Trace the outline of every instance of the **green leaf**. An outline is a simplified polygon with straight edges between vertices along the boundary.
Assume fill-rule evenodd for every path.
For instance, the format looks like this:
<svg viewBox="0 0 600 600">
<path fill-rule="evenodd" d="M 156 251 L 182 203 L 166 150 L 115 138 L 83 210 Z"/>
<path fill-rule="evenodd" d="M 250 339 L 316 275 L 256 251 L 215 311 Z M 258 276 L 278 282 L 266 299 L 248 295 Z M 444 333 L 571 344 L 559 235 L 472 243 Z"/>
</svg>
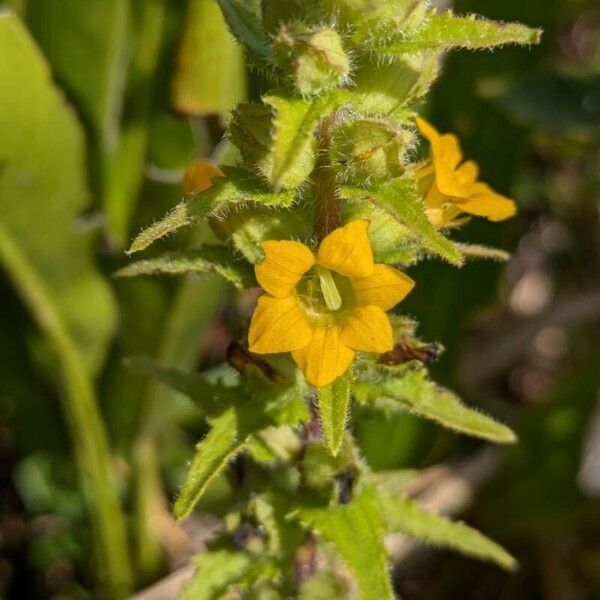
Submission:
<svg viewBox="0 0 600 600">
<path fill-rule="evenodd" d="M 215 273 L 231 283 L 239 290 L 257 285 L 252 272 L 246 261 L 237 260 L 225 246 L 211 246 L 207 245 L 197 250 L 191 250 L 186 252 L 170 253 L 151 259 L 135 262 L 121 269 L 114 274 L 118 277 L 128 277 L 153 274 L 161 274 L 178 275 L 192 273 Z"/>
<path fill-rule="evenodd" d="M 67 327 L 90 373 L 95 373 L 102 364 L 116 323 L 116 304 L 111 290 L 94 264 L 94 237 L 78 220 L 91 203 L 86 178 L 86 152 L 83 131 L 73 112 L 65 103 L 62 94 L 53 87 L 49 67 L 22 24 L 8 13 L 2 13 L 1 17 L 1 40 L 0 72 L 3 83 L 0 89 L 0 125 L 4 138 L 0 151 L 0 223 L 19 246 L 19 250 L 44 282 L 51 295 L 54 306 Z"/>
<path fill-rule="evenodd" d="M 226 113 L 245 97 L 245 66 L 243 53 L 240 47 L 232 38 L 228 30 L 218 5 L 214 0 L 191 0 L 188 4 L 184 30 L 177 58 L 177 65 L 171 89 L 171 100 L 174 107 L 180 113 L 194 116 Z"/>
<path fill-rule="evenodd" d="M 93 378 L 102 365 L 115 327 L 116 313 L 112 292 L 94 264 L 94 240 L 77 222 L 79 215 L 88 208 L 89 198 L 86 182 L 86 157 L 83 131 L 61 93 L 54 87 L 48 65 L 22 23 L 8 11 L 0 11 L 0 129 L 4 133 L 0 149 L 0 264 L 31 314 L 48 346 L 52 378 L 60 378 L 60 397 L 93 527 L 103 583 L 107 595 L 126 596 L 130 590 L 131 578 L 124 519 L 120 509 L 107 435 L 94 391 Z"/>
<path fill-rule="evenodd" d="M 192 226 L 232 204 L 258 203 L 266 206 L 289 207 L 295 198 L 293 192 L 271 193 L 260 179 L 243 168 L 235 167 L 222 167 L 226 177 L 214 179 L 212 187 L 189 198 L 180 203 L 164 218 L 140 233 L 134 240 L 128 252 L 129 255 L 143 250 L 156 241 L 186 226 Z"/>
<path fill-rule="evenodd" d="M 415 182 L 411 173 L 373 189 L 345 186 L 341 186 L 341 196 L 347 200 L 358 202 L 370 202 L 379 208 L 383 209 L 398 222 L 408 228 L 413 235 L 417 237 L 426 249 L 440 256 L 455 265 L 462 265 L 462 256 L 458 249 L 435 228 L 429 221 L 425 213 L 423 204 L 418 195 Z"/>
<path fill-rule="evenodd" d="M 228 213 L 224 218 L 213 219 L 211 225 L 220 235 L 223 241 L 232 241 L 235 247 L 247 261 L 253 264 L 260 261 L 264 258 L 264 253 L 260 245 L 262 241 L 284 239 L 309 240 L 312 234 L 312 221 L 307 204 L 297 204 L 292 211 L 283 211 L 255 205 L 240 208 L 233 212 Z"/>
<path fill-rule="evenodd" d="M 211 428 L 203 440 L 199 443 L 182 488 L 174 506 L 174 515 L 178 521 L 187 517 L 215 477 L 226 467 L 228 463 L 237 453 L 241 451 L 249 437 L 270 424 L 270 419 L 263 411 L 252 402 L 241 397 L 235 405 L 231 406 L 218 416 L 210 419 Z"/>
<path fill-rule="evenodd" d="M 41 47 L 58 79 L 74 99 L 80 111 L 93 126 L 98 136 L 105 138 L 116 135 L 124 90 L 123 82 L 127 68 L 128 54 L 127 54 L 129 15 L 129 3 L 118 0 L 89 0 L 83 3 L 78 0 L 42 0 L 28 5 L 26 13 L 27 25 Z"/>
<path fill-rule="evenodd" d="M 266 379 L 256 369 L 249 366 L 244 370 L 245 386 L 238 385 L 227 387 L 219 383 L 212 383 L 198 375 L 190 375 L 174 369 L 162 368 L 145 359 L 137 359 L 129 362 L 131 366 L 137 370 L 155 377 L 164 383 L 187 395 L 196 402 L 206 415 L 211 427 L 207 435 L 197 446 L 196 452 L 174 509 L 175 517 L 180 520 L 188 516 L 213 480 L 227 465 L 231 458 L 241 451 L 254 435 L 270 426 L 288 424 L 295 426 L 308 419 L 309 415 L 303 397 L 303 391 L 292 385 L 276 383 Z"/>
<path fill-rule="evenodd" d="M 360 402 L 369 402 L 391 400 L 391 406 L 397 405 L 415 414 L 437 422 L 446 427 L 462 433 L 500 443 L 512 443 L 516 441 L 515 434 L 507 427 L 473 409 L 466 407 L 455 394 L 431 381 L 428 377 L 425 369 L 408 370 L 400 377 L 388 379 L 380 383 L 360 383 L 355 386 L 356 399 Z"/>
<path fill-rule="evenodd" d="M 308 101 L 271 94 L 263 97 L 264 102 L 272 106 L 276 113 L 273 123 L 271 152 L 273 157 L 272 173 L 267 175 L 270 182 L 276 190 L 294 188 L 298 186 L 308 178 L 315 164 L 316 158 L 317 143 L 315 132 L 322 116 L 334 105 L 333 101 L 336 96 L 328 95 Z"/>
<path fill-rule="evenodd" d="M 192 559 L 196 567 L 194 574 L 187 580 L 178 600 L 221 600 L 232 588 L 239 589 L 246 589 L 262 580 L 271 580 L 276 578 L 279 571 L 272 561 L 253 556 L 247 552 L 224 549 L 220 549 L 199 554 Z"/>
<path fill-rule="evenodd" d="M 374 44 L 378 52 L 391 54 L 414 53 L 426 50 L 431 50 L 455 48 L 476 49 L 491 48 L 508 44 L 517 44 L 526 45 L 539 43 L 541 36 L 541 29 L 532 29 L 517 23 L 502 23 L 481 18 L 474 15 L 462 16 L 456 16 L 450 11 L 439 13 L 432 11 L 424 23 L 416 29 L 402 30 L 390 38 L 383 37 L 384 42 Z"/>
<path fill-rule="evenodd" d="M 332 455 L 336 456 L 339 452 L 343 442 L 350 401 L 352 382 L 352 374 L 350 368 L 344 374 L 336 379 L 332 384 L 318 389 L 318 402 L 321 426 L 327 447 Z"/>
<path fill-rule="evenodd" d="M 270 51 L 269 46 L 258 15 L 251 11 L 244 3 L 239 0 L 217 0 L 226 21 L 234 37 L 247 48 L 253 54 L 255 58 L 264 61 L 268 60 Z"/>
<path fill-rule="evenodd" d="M 440 51 L 429 51 L 411 55 L 403 55 L 392 57 L 385 61 L 376 61 L 370 58 L 364 60 L 357 70 L 355 77 L 355 87 L 352 93 L 352 102 L 358 111 L 370 115 L 390 116 L 398 113 L 403 109 L 408 109 L 408 103 L 424 96 L 438 75 L 440 60 Z"/>
<path fill-rule="evenodd" d="M 443 516 L 423 509 L 415 502 L 403 497 L 393 498 L 381 495 L 381 500 L 384 517 L 388 531 L 402 533 L 413 538 L 432 544 L 452 548 L 466 555 L 495 563 L 505 569 L 511 571 L 517 569 L 517 562 L 510 554 L 499 545 L 476 530 L 461 522 L 454 522 Z"/>
<path fill-rule="evenodd" d="M 510 253 L 502 250 L 481 245 L 459 243 L 455 243 L 454 245 L 466 259 L 487 259 L 505 262 L 510 259 Z"/>
<path fill-rule="evenodd" d="M 348 505 L 324 508 L 303 508 L 298 511 L 302 522 L 315 530 L 322 537 L 333 544 L 348 566 L 356 580 L 360 593 L 361 600 L 393 600 L 394 596 L 389 578 L 386 551 L 384 545 L 384 526 L 381 515 L 381 510 L 375 490 L 366 486 Z"/>
</svg>

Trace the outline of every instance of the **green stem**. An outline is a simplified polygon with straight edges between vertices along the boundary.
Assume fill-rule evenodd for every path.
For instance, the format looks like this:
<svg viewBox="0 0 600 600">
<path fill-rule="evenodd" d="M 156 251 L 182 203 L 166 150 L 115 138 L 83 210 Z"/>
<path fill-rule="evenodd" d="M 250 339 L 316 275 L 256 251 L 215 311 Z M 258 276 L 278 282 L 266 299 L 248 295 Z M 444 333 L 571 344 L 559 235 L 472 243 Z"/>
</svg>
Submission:
<svg viewBox="0 0 600 600">
<path fill-rule="evenodd" d="M 338 183 L 336 174 L 329 161 L 329 150 L 334 127 L 338 117 L 336 112 L 324 118 L 320 125 L 318 135 L 318 159 L 312 175 L 313 185 L 314 221 L 314 232 L 318 243 L 340 224 L 340 206 L 338 194 Z"/>
<path fill-rule="evenodd" d="M 96 402 L 94 389 L 77 348 L 54 306 L 49 292 L 35 270 L 23 255 L 6 230 L 0 225 L 0 260 L 40 328 L 52 343 L 59 361 L 64 392 L 61 396 L 64 411 L 70 431 L 83 488 L 93 525 L 98 547 L 97 552 L 101 566 L 103 583 L 112 598 L 123 598 L 132 589 L 132 574 L 130 565 L 125 522 L 119 502 L 107 435 Z"/>
</svg>

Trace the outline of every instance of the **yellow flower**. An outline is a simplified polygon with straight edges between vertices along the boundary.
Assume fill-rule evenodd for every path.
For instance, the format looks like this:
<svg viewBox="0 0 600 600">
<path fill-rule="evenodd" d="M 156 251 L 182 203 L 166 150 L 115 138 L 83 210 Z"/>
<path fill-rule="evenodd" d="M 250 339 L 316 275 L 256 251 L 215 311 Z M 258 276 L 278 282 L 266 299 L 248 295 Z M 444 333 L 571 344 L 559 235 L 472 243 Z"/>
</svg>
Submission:
<svg viewBox="0 0 600 600">
<path fill-rule="evenodd" d="M 266 241 L 261 244 L 265 257 L 255 268 L 257 280 L 266 293 L 260 297 L 250 325 L 249 336 L 249 351 L 260 354 L 290 352 L 309 382 L 318 387 L 328 385 L 347 370 L 354 358 L 356 351 L 383 353 L 393 348 L 392 328 L 385 311 L 389 310 L 408 294 L 414 285 L 413 280 L 399 271 L 387 265 L 375 264 L 367 232 L 370 223 L 360 219 L 335 230 L 324 239 L 315 253 L 302 243 L 291 241 Z"/>
<path fill-rule="evenodd" d="M 419 189 L 424 198 L 427 215 L 432 224 L 441 227 L 449 225 L 462 213 L 485 217 L 492 221 L 499 221 L 512 217 L 516 212 L 516 205 L 513 200 L 499 194 L 486 184 L 477 180 L 479 173 L 478 165 L 473 161 L 464 162 L 458 138 L 452 134 L 441 134 L 429 123 L 421 118 L 417 118 L 416 123 L 420 133 L 431 143 L 430 159 L 417 170 L 417 180 Z"/>
</svg>

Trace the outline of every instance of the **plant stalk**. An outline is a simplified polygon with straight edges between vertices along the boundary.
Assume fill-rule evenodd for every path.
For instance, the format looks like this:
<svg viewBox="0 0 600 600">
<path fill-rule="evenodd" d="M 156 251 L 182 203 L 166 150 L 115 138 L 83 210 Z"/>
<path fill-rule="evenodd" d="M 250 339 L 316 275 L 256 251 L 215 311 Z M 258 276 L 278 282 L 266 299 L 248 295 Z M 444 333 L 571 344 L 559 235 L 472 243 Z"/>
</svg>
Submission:
<svg viewBox="0 0 600 600">
<path fill-rule="evenodd" d="M 318 148 L 317 161 L 312 174 L 313 188 L 314 218 L 314 232 L 316 240 L 319 243 L 340 224 L 341 210 L 339 201 L 337 176 L 329 161 L 329 152 L 333 131 L 340 114 L 336 112 L 323 118 L 319 127 L 318 136 Z"/>
<path fill-rule="evenodd" d="M 125 597 L 132 589 L 132 576 L 124 515 L 121 510 L 106 430 L 96 402 L 94 388 L 75 344 L 55 308 L 50 295 L 43 282 L 14 242 L 9 233 L 0 224 L 0 260 L 38 325 L 51 342 L 58 357 L 64 391 L 61 395 L 64 411 L 71 436 L 83 489 L 93 526 L 105 593 L 111 598 L 119 599 Z"/>
</svg>

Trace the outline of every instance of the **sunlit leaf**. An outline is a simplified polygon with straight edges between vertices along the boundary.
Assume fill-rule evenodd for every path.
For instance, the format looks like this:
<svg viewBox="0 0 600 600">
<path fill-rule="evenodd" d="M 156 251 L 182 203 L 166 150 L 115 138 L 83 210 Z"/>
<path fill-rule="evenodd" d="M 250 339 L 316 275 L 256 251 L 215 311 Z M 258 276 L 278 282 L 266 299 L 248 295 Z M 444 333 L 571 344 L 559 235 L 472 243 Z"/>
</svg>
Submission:
<svg viewBox="0 0 600 600">
<path fill-rule="evenodd" d="M 462 433 L 500 443 L 512 443 L 516 441 L 515 435 L 509 428 L 476 410 L 466 407 L 454 393 L 438 385 L 429 379 L 425 369 L 408 370 L 401 376 L 385 380 L 380 383 L 360 383 L 355 386 L 356 399 L 361 402 L 372 402 L 381 401 L 392 409 L 395 405 L 418 415 L 437 422 L 446 427 Z"/>
<path fill-rule="evenodd" d="M 352 382 L 352 374 L 350 369 L 345 373 L 336 379 L 332 384 L 318 389 L 318 399 L 320 420 L 325 442 L 329 450 L 334 456 L 338 454 L 343 441 L 350 401 L 350 397 Z"/>
<path fill-rule="evenodd" d="M 243 289 L 256 285 L 251 269 L 246 262 L 235 258 L 229 250 L 222 246 L 205 246 L 199 249 L 182 252 L 165 254 L 156 258 L 134 262 L 118 271 L 114 276 L 127 277 L 155 274 L 181 275 L 191 273 L 215 273 L 231 283 L 238 289 Z"/>
<path fill-rule="evenodd" d="M 159 239 L 174 232 L 183 227 L 193 225 L 202 221 L 212 214 L 224 209 L 230 204 L 255 203 L 267 206 L 287 207 L 294 201 L 294 192 L 273 193 L 258 178 L 244 169 L 236 167 L 222 167 L 226 177 L 214 179 L 212 187 L 183 201 L 174 208 L 161 220 L 141 232 L 134 240 L 128 252 L 130 254 L 143 250 Z"/>
<path fill-rule="evenodd" d="M 203 552 L 192 559 L 196 569 L 194 573 L 185 583 L 182 592 L 179 596 L 179 600 L 221 600 L 229 591 L 246 589 L 262 580 L 271 580 L 276 578 L 278 574 L 278 567 L 270 560 L 254 556 L 246 552 L 224 549 Z"/>
<path fill-rule="evenodd" d="M 272 171 L 269 175 L 269 180 L 275 189 L 284 189 L 295 188 L 308 178 L 314 166 L 316 158 L 317 141 L 315 135 L 315 131 L 321 118 L 328 107 L 333 105 L 334 97 L 327 95 L 308 101 L 271 94 L 263 98 L 266 103 L 273 107 L 275 114 L 272 131 Z"/>
<path fill-rule="evenodd" d="M 426 216 L 424 206 L 417 193 L 415 181 L 410 174 L 391 181 L 373 189 L 348 186 L 342 186 L 341 191 L 342 197 L 350 201 L 359 202 L 369 202 L 384 210 L 392 217 L 407 228 L 414 236 L 418 238 L 426 249 L 457 265 L 462 264 L 462 256 L 458 249 L 431 224 Z"/>
<path fill-rule="evenodd" d="M 515 559 L 499 545 L 476 530 L 461 522 L 454 522 L 444 516 L 422 509 L 415 501 L 402 497 L 390 497 L 382 495 L 381 500 L 385 522 L 389 532 L 398 532 L 430 544 L 449 547 L 469 556 L 495 563 L 507 570 L 514 570 L 517 566 Z"/>
<path fill-rule="evenodd" d="M 218 5 L 214 0 L 191 0 L 188 4 L 184 30 L 177 58 L 177 64 L 171 90 L 171 101 L 176 111 L 190 115 L 223 114 L 234 108 L 236 104 L 245 98 L 245 64 L 242 50 L 229 33 Z"/>
<path fill-rule="evenodd" d="M 348 505 L 324 508 L 303 508 L 298 512 L 303 523 L 312 528 L 326 540 L 332 543 L 345 561 L 356 580 L 362 600 L 392 600 L 394 597 L 388 572 L 387 557 L 383 543 L 384 527 L 381 514 L 381 510 L 375 490 L 366 486 Z"/>
<path fill-rule="evenodd" d="M 532 29 L 517 23 L 506 23 L 496 22 L 473 15 L 463 16 L 454 15 L 451 11 L 440 13 L 432 11 L 423 24 L 412 29 L 402 30 L 379 44 L 375 42 L 378 51 L 391 54 L 412 53 L 428 50 L 456 48 L 475 49 L 491 48 L 508 44 L 532 44 L 539 43 L 542 32 L 538 29 Z"/>
</svg>

